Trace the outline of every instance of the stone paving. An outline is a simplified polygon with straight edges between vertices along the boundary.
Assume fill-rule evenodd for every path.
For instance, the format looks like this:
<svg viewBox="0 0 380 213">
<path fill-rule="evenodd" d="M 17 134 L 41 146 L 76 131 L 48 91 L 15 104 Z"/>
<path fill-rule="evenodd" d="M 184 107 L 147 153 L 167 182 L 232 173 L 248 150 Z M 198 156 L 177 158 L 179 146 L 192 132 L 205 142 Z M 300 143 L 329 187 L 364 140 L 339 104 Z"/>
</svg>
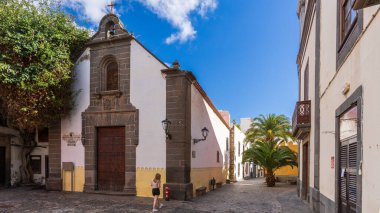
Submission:
<svg viewBox="0 0 380 213">
<path fill-rule="evenodd" d="M 285 212 L 294 213 L 306 213 L 311 212 L 307 205 L 298 198 L 296 194 L 296 186 L 282 183 L 277 183 L 275 188 L 269 188 L 265 186 L 264 179 L 253 179 L 232 184 L 223 185 L 223 187 L 210 192 L 203 196 L 190 201 L 164 201 L 164 206 L 159 212 L 185 213 L 206 212 L 217 212 L 260 213 L 264 212 L 273 213 Z M 48 192 L 42 189 L 20 188 L 14 189 L 0 189 L 0 212 L 51 212 L 55 213 L 76 212 L 151 212 L 152 198 L 143 198 L 80 193 L 56 192 Z"/>
</svg>

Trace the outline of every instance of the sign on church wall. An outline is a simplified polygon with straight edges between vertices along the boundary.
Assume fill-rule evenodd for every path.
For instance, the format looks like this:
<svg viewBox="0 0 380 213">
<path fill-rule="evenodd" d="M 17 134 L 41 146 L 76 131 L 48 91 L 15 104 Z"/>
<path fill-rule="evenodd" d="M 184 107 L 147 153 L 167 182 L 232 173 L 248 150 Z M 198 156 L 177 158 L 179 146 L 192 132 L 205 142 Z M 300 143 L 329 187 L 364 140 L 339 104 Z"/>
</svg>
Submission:
<svg viewBox="0 0 380 213">
<path fill-rule="evenodd" d="M 76 146 L 76 144 L 80 139 L 81 141 L 81 134 L 78 134 L 71 132 L 67 134 L 65 134 L 63 135 L 62 138 L 67 144 L 67 146 Z"/>
</svg>

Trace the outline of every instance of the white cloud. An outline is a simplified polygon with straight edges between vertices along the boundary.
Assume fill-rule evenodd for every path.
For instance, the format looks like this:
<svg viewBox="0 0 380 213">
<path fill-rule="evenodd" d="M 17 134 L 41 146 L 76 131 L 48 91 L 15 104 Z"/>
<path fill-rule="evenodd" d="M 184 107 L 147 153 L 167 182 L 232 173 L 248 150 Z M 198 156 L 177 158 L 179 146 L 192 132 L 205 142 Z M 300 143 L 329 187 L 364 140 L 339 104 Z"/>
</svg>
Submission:
<svg viewBox="0 0 380 213">
<path fill-rule="evenodd" d="M 168 45 L 177 41 L 182 43 L 195 38 L 196 32 L 191 22 L 190 17 L 191 13 L 196 12 L 202 17 L 205 18 L 207 13 L 216 9 L 217 5 L 217 0 L 137 0 L 147 7 L 153 12 L 161 18 L 165 19 L 172 25 L 180 31 L 175 33 L 174 33 L 169 36 L 165 41 Z"/>
<path fill-rule="evenodd" d="M 181 43 L 194 39 L 197 33 L 191 21 L 190 16 L 195 13 L 203 18 L 207 18 L 207 13 L 216 10 L 218 0 L 128 0 L 131 1 L 136 1 L 141 3 L 159 17 L 167 21 L 179 31 L 170 35 L 165 41 L 168 45 L 177 41 Z M 63 0 L 65 6 L 73 9 L 77 11 L 80 18 L 89 20 L 95 26 L 108 11 L 107 5 L 111 1 L 107 0 Z M 123 1 L 124 0 L 119 0 L 115 3 Z"/>
<path fill-rule="evenodd" d="M 77 15 L 81 17 L 79 18 L 87 19 L 93 24 L 98 24 L 102 17 L 108 13 L 108 10 L 107 5 L 108 5 L 110 1 L 108 0 L 64 0 L 63 2 L 65 6 L 73 9 L 78 12 Z"/>
</svg>

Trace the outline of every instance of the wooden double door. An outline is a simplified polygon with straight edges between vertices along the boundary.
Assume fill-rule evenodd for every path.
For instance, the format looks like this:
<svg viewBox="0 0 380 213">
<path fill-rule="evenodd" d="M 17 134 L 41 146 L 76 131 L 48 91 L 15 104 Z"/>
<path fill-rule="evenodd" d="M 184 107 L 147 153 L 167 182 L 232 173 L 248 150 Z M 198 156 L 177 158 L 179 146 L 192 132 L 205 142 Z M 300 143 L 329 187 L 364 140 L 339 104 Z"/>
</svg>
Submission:
<svg viewBox="0 0 380 213">
<path fill-rule="evenodd" d="M 98 147 L 98 160 L 97 164 L 98 166 L 97 170 L 98 186 L 98 190 L 103 191 L 123 191 L 125 183 L 125 164 L 126 166 L 125 157 L 125 127 L 103 127 L 97 129 Z"/>
</svg>

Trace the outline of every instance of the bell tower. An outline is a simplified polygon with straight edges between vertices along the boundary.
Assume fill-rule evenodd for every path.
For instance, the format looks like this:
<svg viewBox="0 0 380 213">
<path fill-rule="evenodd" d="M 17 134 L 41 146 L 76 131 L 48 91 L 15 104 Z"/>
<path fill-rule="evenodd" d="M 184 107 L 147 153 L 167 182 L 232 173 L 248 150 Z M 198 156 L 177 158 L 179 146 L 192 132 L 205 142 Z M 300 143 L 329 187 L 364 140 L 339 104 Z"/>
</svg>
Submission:
<svg viewBox="0 0 380 213">
<path fill-rule="evenodd" d="M 132 36 L 125 28 L 117 16 L 113 14 L 113 8 L 114 4 L 110 2 L 111 12 L 103 17 L 99 25 L 99 30 L 91 39 L 86 46 L 90 49 L 90 104 L 86 110 L 82 114 L 82 135 L 84 136 L 85 154 L 85 184 L 84 191 L 114 191 L 131 195 L 136 195 L 136 148 L 138 144 L 138 111 L 133 105 L 130 100 L 130 57 Z M 113 137 L 117 133 L 117 138 L 110 140 L 109 137 Z M 108 156 L 120 156 L 117 158 L 113 158 Z"/>
</svg>

